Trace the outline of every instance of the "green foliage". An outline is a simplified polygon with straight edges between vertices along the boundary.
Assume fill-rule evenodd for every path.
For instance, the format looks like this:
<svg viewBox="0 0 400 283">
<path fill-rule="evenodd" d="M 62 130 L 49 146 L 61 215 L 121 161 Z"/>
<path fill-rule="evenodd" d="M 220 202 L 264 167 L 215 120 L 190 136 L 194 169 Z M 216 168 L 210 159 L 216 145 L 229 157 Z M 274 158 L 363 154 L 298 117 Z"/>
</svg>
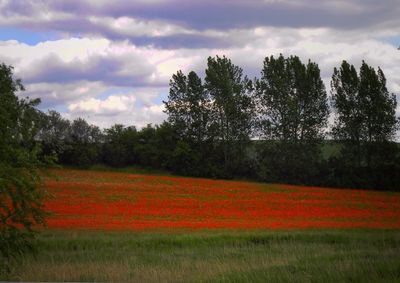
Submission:
<svg viewBox="0 0 400 283">
<path fill-rule="evenodd" d="M 329 113 L 326 90 L 320 75 L 318 64 L 309 61 L 307 65 L 303 64 L 297 56 L 284 58 L 282 54 L 278 58 L 270 57 L 265 58 L 261 79 L 256 82 L 256 101 L 258 117 L 257 121 L 259 135 L 269 141 L 259 144 L 259 174 L 262 179 L 270 181 L 279 181 L 283 180 L 291 182 L 311 183 L 316 179 L 321 160 L 320 143 L 323 139 Z"/>
<path fill-rule="evenodd" d="M 389 93 L 386 87 L 386 79 L 380 67 L 377 73 L 374 69 L 363 62 L 358 75 L 353 65 L 350 65 L 344 60 L 339 70 L 335 67 L 332 79 L 332 105 L 335 110 L 337 118 L 336 118 L 333 130 L 333 135 L 336 139 L 358 143 L 362 141 L 372 142 L 377 141 L 387 141 L 393 139 L 398 126 L 395 114 L 397 104 L 395 95 Z"/>
<path fill-rule="evenodd" d="M 400 159 L 398 146 L 392 142 L 399 125 L 395 112 L 397 104 L 395 95 L 389 93 L 386 87 L 386 79 L 380 67 L 377 72 L 367 64 L 363 62 L 358 75 L 353 65 L 343 61 L 340 69 L 335 68 L 332 79 L 332 105 L 335 111 L 336 117 L 332 132 L 334 138 L 343 144 L 340 156 L 331 160 L 332 174 L 332 179 L 341 182 L 334 184 L 362 187 L 389 188 L 396 189 L 396 183 L 400 183 Z"/>
<path fill-rule="evenodd" d="M 209 57 L 206 71 L 205 84 L 203 85 L 200 78 L 192 70 L 187 77 L 180 71 L 173 75 L 170 84 L 170 91 L 168 99 L 165 103 L 169 123 L 176 129 L 179 139 L 172 157 L 171 169 L 181 174 L 189 174 L 199 176 L 218 176 L 229 177 L 235 175 L 242 175 L 245 166 L 246 150 L 252 130 L 253 104 L 251 98 L 251 82 L 242 73 L 242 69 L 234 65 L 227 57 L 217 58 Z"/>
<path fill-rule="evenodd" d="M 170 125 L 175 129 L 177 136 L 177 142 L 173 151 L 169 165 L 169 169 L 179 174 L 198 176 L 210 176 L 211 170 L 211 158 L 219 154 L 215 149 L 215 133 L 211 115 L 212 109 L 211 97 L 204 87 L 201 80 L 196 73 L 192 71 L 186 76 L 179 70 L 172 78 L 170 82 L 170 92 L 167 101 L 164 102 Z"/>
<path fill-rule="evenodd" d="M 197 166 L 199 157 L 199 153 L 195 151 L 193 151 L 189 144 L 183 141 L 178 141 L 178 142 L 173 153 L 171 163 L 172 161 L 171 167 L 174 168 L 177 173 L 183 175 L 191 175 L 196 170 L 192 167 Z"/>
<path fill-rule="evenodd" d="M 41 126 L 38 135 L 38 139 L 41 143 L 42 155 L 45 156 L 53 156 L 57 159 L 59 157 L 63 155 L 68 148 L 68 142 L 70 142 L 70 122 L 62 117 L 57 111 L 51 110 L 46 114 L 42 114 Z"/>
<path fill-rule="evenodd" d="M 120 124 L 116 124 L 110 128 L 104 130 L 105 142 L 103 148 L 103 159 L 105 163 L 115 167 L 122 167 L 135 162 L 135 154 L 134 152 L 135 142 L 137 142 L 137 131 L 135 127 L 125 127 Z"/>
<path fill-rule="evenodd" d="M 252 83 L 247 77 L 243 76 L 243 72 L 241 68 L 233 64 L 229 58 L 216 56 L 216 58 L 208 57 L 205 81 L 205 88 L 212 100 L 211 113 L 213 124 L 210 130 L 214 139 L 219 143 L 223 153 L 223 166 L 227 175 L 237 175 L 244 163 L 245 155 L 245 147 L 248 143 L 252 132 L 252 125 L 254 110 L 253 102 L 251 97 Z"/>
<path fill-rule="evenodd" d="M 324 181 L 323 174 L 325 174 L 326 167 L 325 162 L 322 158 L 321 153 L 321 145 L 313 143 L 300 143 L 276 141 L 263 141 L 258 144 L 258 152 L 257 157 L 259 164 L 257 169 L 257 174 L 259 178 L 264 181 L 277 183 L 285 182 L 308 185 L 322 185 Z"/>
<path fill-rule="evenodd" d="M 177 73 L 173 75 L 170 84 L 170 90 L 168 100 L 164 102 L 169 122 L 175 126 L 180 137 L 185 140 L 192 143 L 199 143 L 207 139 L 208 129 L 210 121 L 210 98 L 207 92 L 205 92 L 201 80 L 194 71 L 190 72 L 187 78 L 180 70 Z"/>
<path fill-rule="evenodd" d="M 260 134 L 267 139 L 287 141 L 295 142 L 300 141 L 310 141 L 321 140 L 324 136 L 324 130 L 327 124 L 327 120 L 329 112 L 328 105 L 327 96 L 324 85 L 320 76 L 320 71 L 317 64 L 309 61 L 307 65 L 303 64 L 297 56 L 284 58 L 282 54 L 276 59 L 273 56 L 265 58 L 263 69 L 261 75 L 261 79 L 257 81 L 256 87 L 257 91 L 257 100 L 259 119 Z"/>
<path fill-rule="evenodd" d="M 100 146 L 103 139 L 102 133 L 98 126 L 90 125 L 83 119 L 79 118 L 73 121 L 70 126 L 69 134 L 66 140 L 67 142 L 67 148 L 63 153 L 61 157 L 64 162 L 68 164 L 74 164 L 80 167 L 87 167 L 96 163 L 100 160 Z"/>
<path fill-rule="evenodd" d="M 33 225 L 44 224 L 44 215 L 42 203 L 43 192 L 40 188 L 40 179 L 37 171 L 38 163 L 38 149 L 35 139 L 40 123 L 40 115 L 35 106 L 41 101 L 37 100 L 19 99 L 15 93 L 24 89 L 20 81 L 13 78 L 12 67 L 1 64 L 0 69 L 0 182 L 0 274 L 10 268 L 10 264 L 19 258 L 25 251 L 33 249 L 32 241 L 33 237 Z"/>
<path fill-rule="evenodd" d="M 332 131 L 332 135 L 339 140 L 361 141 L 362 117 L 360 110 L 358 98 L 359 80 L 357 72 L 353 65 L 350 65 L 344 60 L 339 71 L 336 67 L 333 74 L 331 83 L 332 91 L 332 105 L 337 113 L 333 130 Z"/>
</svg>

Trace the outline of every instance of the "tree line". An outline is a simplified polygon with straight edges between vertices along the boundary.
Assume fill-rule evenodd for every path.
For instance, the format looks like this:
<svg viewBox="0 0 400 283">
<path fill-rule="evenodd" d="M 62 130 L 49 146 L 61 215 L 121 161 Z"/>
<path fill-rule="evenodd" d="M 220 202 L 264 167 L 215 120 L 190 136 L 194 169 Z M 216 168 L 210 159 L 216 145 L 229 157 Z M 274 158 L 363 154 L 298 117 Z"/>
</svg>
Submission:
<svg viewBox="0 0 400 283">
<path fill-rule="evenodd" d="M 397 104 L 395 95 L 388 92 L 384 73 L 380 68 L 376 70 L 363 61 L 358 73 L 354 66 L 345 61 L 333 71 L 330 97 L 328 95 L 317 63 L 310 61 L 303 63 L 298 56 L 283 57 L 265 57 L 260 78 L 250 79 L 244 75 L 242 69 L 225 56 L 208 57 L 204 81 L 193 70 L 185 75 L 181 70 L 171 76 L 169 97 L 164 102 L 168 119 L 159 125 L 149 125 L 141 130 L 117 124 L 102 130 L 80 118 L 70 122 L 54 110 L 42 115 L 42 125 L 37 138 L 40 142 L 43 154 L 55 156 L 63 164 L 86 166 L 101 163 L 116 167 L 134 165 L 166 170 L 183 175 L 220 178 L 250 178 L 270 182 L 362 188 L 387 189 L 397 189 L 400 182 L 400 152 L 394 137 L 400 124 L 395 112 Z M 329 123 L 329 117 L 333 117 L 333 122 Z"/>
<path fill-rule="evenodd" d="M 141 129 L 117 124 L 105 129 L 90 124 L 82 118 L 69 121 L 53 110 L 43 113 L 35 109 L 34 129 L 30 129 L 22 134 L 32 136 L 21 138 L 18 142 L 25 148 L 37 147 L 37 157 L 45 163 L 50 157 L 54 162 L 66 165 L 85 167 L 100 163 L 115 167 L 136 165 L 149 168 L 166 170 L 181 175 L 218 178 L 247 178 L 269 182 L 361 188 L 386 189 L 397 190 L 400 182 L 400 153 L 395 137 L 400 122 L 395 113 L 397 104 L 395 96 L 387 91 L 385 74 L 380 68 L 376 70 L 363 61 L 359 71 L 346 61 L 333 70 L 330 97 L 327 92 L 317 63 L 310 61 L 303 63 L 298 56 L 280 56 L 265 57 L 260 77 L 251 79 L 244 75 L 242 69 L 225 56 L 209 57 L 203 81 L 194 71 L 184 74 L 181 70 L 172 75 L 168 98 L 164 101 L 167 120 L 159 125 L 149 125 Z M 2 145 L 3 152 L 8 152 Z"/>
</svg>

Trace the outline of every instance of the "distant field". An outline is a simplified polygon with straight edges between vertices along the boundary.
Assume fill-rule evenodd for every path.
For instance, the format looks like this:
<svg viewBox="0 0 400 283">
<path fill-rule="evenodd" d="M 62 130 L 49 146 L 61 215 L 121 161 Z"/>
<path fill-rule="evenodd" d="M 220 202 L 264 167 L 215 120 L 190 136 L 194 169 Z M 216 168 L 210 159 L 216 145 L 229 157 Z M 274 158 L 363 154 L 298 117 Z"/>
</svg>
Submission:
<svg viewBox="0 0 400 283">
<path fill-rule="evenodd" d="M 261 184 L 257 183 L 187 178 L 169 176 L 65 169 L 54 169 L 44 181 L 49 193 L 45 208 L 51 212 L 47 228 L 41 231 L 37 240 L 38 253 L 36 257 L 28 256 L 6 277 L 0 280 L 27 281 L 175 282 L 400 282 L 400 193 L 348 190 Z"/>
<path fill-rule="evenodd" d="M 259 183 L 202 179 L 114 172 L 90 171 L 66 169 L 54 169 L 45 181 L 50 196 L 46 203 L 46 209 L 52 213 L 48 220 L 48 228 L 67 229 L 131 230 L 205 229 L 281 229 L 326 228 L 377 228 L 396 229 L 400 228 L 400 193 L 295 186 L 285 185 L 271 185 Z"/>
</svg>

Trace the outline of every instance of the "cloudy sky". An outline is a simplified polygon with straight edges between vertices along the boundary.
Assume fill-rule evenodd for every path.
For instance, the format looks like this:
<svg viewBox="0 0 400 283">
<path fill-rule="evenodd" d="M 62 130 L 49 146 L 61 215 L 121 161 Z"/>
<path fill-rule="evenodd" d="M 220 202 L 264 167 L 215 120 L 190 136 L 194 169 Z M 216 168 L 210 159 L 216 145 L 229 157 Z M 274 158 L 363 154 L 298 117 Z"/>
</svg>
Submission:
<svg viewBox="0 0 400 283">
<path fill-rule="evenodd" d="M 0 0 L 0 61 L 14 66 L 16 76 L 22 79 L 27 90 L 22 95 L 42 98 L 42 110 L 55 109 L 68 118 L 82 117 L 93 123 L 105 127 L 118 123 L 140 127 L 150 123 L 160 123 L 164 118 L 162 101 L 167 97 L 169 80 L 172 74 L 180 69 L 185 72 L 194 70 L 203 77 L 207 56 L 225 55 L 242 68 L 249 77 L 259 76 L 264 57 L 271 55 L 298 55 L 304 60 L 310 59 L 319 63 L 325 83 L 328 89 L 333 67 L 339 65 L 344 59 L 359 67 L 363 58 L 372 66 L 382 68 L 387 77 L 389 91 L 400 94 L 400 35 L 400 0 L 181 0 L 134 0 L 130 1 L 80 0 Z"/>
</svg>

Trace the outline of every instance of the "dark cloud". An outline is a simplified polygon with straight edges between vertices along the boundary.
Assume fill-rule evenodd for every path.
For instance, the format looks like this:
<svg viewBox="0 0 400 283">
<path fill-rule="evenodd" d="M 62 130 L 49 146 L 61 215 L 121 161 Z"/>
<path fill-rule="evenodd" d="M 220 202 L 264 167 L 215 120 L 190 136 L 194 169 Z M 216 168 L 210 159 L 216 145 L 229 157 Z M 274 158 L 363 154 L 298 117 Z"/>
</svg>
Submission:
<svg viewBox="0 0 400 283">
<path fill-rule="evenodd" d="M 215 37 L 209 36 L 198 35 L 176 34 L 177 35 L 165 36 L 151 37 L 147 36 L 137 37 L 132 37 L 128 40 L 135 45 L 140 46 L 145 46 L 150 45 L 156 48 L 163 49 L 169 49 L 190 48 L 196 49 L 203 48 L 226 48 L 231 47 L 235 44 L 224 38 Z"/>
<path fill-rule="evenodd" d="M 115 1 L 105 2 L 101 6 L 93 1 L 73 0 L 52 0 L 30 1 L 14 0 L 4 2 L 0 13 L 4 16 L 10 18 L 10 24 L 15 24 L 29 29 L 44 30 L 51 30 L 80 36 L 91 35 L 103 36 L 112 40 L 128 40 L 136 45 L 150 45 L 161 48 L 223 48 L 237 45 L 241 42 L 222 36 L 212 36 L 208 34 L 172 32 L 167 35 L 155 36 L 151 34 L 138 36 L 130 35 L 101 22 L 102 18 L 116 19 L 122 17 L 138 19 L 144 22 L 149 21 L 160 21 L 180 26 L 193 31 L 202 32 L 209 30 L 225 31 L 235 29 L 245 29 L 257 27 L 286 27 L 290 28 L 321 27 L 346 30 L 359 29 L 367 30 L 386 26 L 395 27 L 400 26 L 400 6 L 397 0 L 384 0 L 380 1 L 370 0 L 322 0 L 318 1 L 310 0 L 249 0 L 245 1 L 229 0 L 209 0 L 197 1 L 193 0 L 145 1 Z M 68 18 L 60 18 L 42 19 L 34 14 L 46 12 L 50 14 L 60 12 L 69 14 Z M 14 15 L 31 16 L 31 19 L 13 23 Z M 100 20 L 96 22 L 91 21 L 90 17 L 95 17 Z"/>
<path fill-rule="evenodd" d="M 1 10 L 1 14 L 5 16 L 17 16 L 15 15 L 24 16 L 31 16 L 35 14 L 35 6 L 33 2 L 31 1 L 21 1 L 18 0 L 14 1 L 0 1 L 0 5 L 2 5 Z"/>
<path fill-rule="evenodd" d="M 348 29 L 369 27 L 373 25 L 380 24 L 394 18 L 398 18 L 399 6 L 398 0 L 384 0 L 380 1 L 370 0 L 322 0 L 318 1 L 310 0 L 291 0 L 275 1 L 253 0 L 242 1 L 232 0 L 205 0 L 201 1 L 193 0 L 176 0 L 153 2 L 155 1 L 115 1 L 102 5 L 92 5 L 84 1 L 69 0 L 67 1 L 55 1 L 50 5 L 55 9 L 90 15 L 104 15 L 116 17 L 126 16 L 152 20 L 165 20 L 181 24 L 196 29 L 220 29 L 243 28 L 258 26 L 293 27 L 321 27 L 344 28 Z"/>
<path fill-rule="evenodd" d="M 29 83 L 68 83 L 83 80 L 90 82 L 101 82 L 111 86 L 117 86 L 136 87 L 149 85 L 149 78 L 154 71 L 154 68 L 141 59 L 130 56 L 119 56 L 110 54 L 106 56 L 94 55 L 83 61 L 78 60 L 74 60 L 70 62 L 65 62 L 55 55 L 50 55 L 39 61 L 31 63 L 31 69 L 24 71 L 24 82 Z M 122 71 L 129 67 L 129 73 Z"/>
<path fill-rule="evenodd" d="M 146 35 L 127 35 L 120 31 L 111 28 L 103 24 L 96 24 L 92 22 L 87 18 L 80 17 L 73 20 L 67 19 L 56 19 L 51 21 L 51 24 L 45 23 L 41 21 L 24 22 L 21 26 L 25 29 L 40 31 L 44 29 L 44 25 L 49 24 L 48 29 L 68 34 L 72 36 L 84 37 L 84 36 L 88 35 L 104 37 L 114 41 L 127 40 L 137 46 L 152 46 L 156 48 L 165 49 L 190 48 L 225 48 L 238 45 L 238 42 L 233 42 L 227 37 L 203 35 L 203 34 L 172 33 L 171 35 L 160 35 L 156 36 Z M 240 43 L 245 45 L 245 42 Z"/>
<path fill-rule="evenodd" d="M 89 34 L 103 36 L 113 41 L 126 40 L 137 46 L 152 46 L 156 48 L 163 49 L 196 48 L 225 48 L 239 45 L 225 36 L 221 36 L 197 34 L 185 34 L 177 32 L 170 35 L 157 35 L 159 36 L 144 35 L 130 36 L 112 29 L 104 25 L 97 25 L 85 19 L 80 19 L 72 24 L 66 21 L 58 21 L 54 23 L 53 28 L 57 28 L 58 30 L 68 30 L 70 33 L 82 35 Z M 240 43 L 245 45 L 245 42 Z"/>
</svg>

